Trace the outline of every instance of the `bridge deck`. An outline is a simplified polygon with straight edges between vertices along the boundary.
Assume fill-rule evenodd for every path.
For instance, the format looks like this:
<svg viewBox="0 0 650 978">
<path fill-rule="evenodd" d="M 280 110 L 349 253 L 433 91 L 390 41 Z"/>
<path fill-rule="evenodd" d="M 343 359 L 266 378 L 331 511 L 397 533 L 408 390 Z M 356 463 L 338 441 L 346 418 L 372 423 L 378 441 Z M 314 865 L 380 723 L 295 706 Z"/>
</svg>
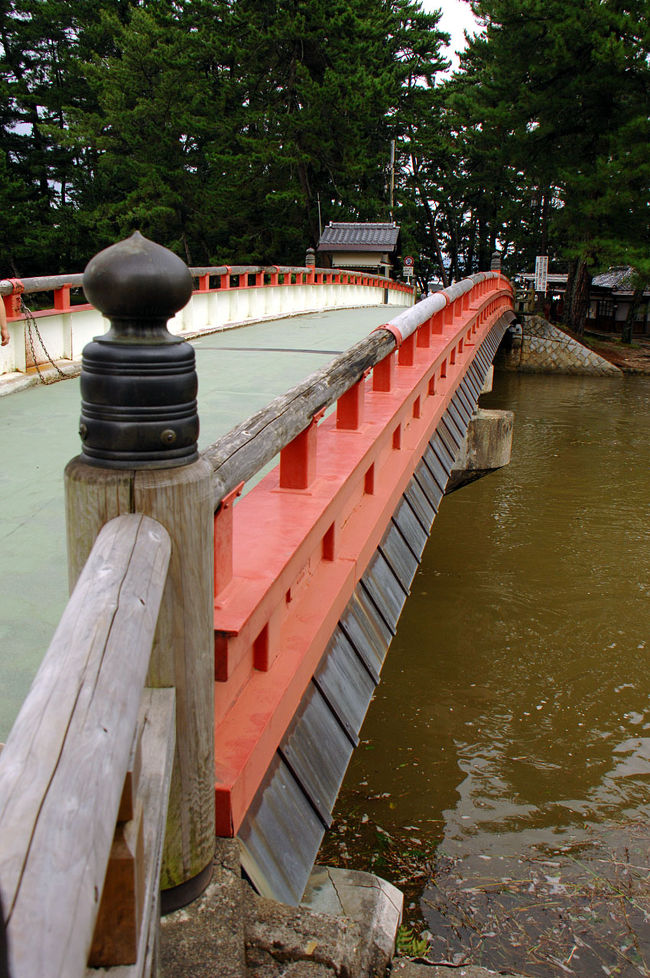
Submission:
<svg viewBox="0 0 650 978">
<path fill-rule="evenodd" d="M 67 599 L 63 486 L 63 470 L 67 461 L 81 450 L 77 432 L 80 405 L 79 380 L 71 380 L 46 388 L 41 386 L 0 399 L 0 412 L 2 455 L 0 531 L 0 677 L 0 741 L 5 738 L 53 633 Z M 206 445 L 361 338 L 396 312 L 382 306 L 293 317 L 208 335 L 195 343 L 199 384 L 200 447 Z"/>
</svg>

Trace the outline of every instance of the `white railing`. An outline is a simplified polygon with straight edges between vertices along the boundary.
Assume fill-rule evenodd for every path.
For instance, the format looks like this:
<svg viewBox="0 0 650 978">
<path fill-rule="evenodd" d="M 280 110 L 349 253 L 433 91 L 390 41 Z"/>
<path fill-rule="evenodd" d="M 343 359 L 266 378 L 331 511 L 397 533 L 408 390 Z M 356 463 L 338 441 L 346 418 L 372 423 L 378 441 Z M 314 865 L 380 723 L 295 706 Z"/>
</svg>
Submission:
<svg viewBox="0 0 650 978">
<path fill-rule="evenodd" d="M 410 306 L 414 300 L 414 289 L 408 285 L 380 276 L 351 271 L 283 266 L 216 266 L 191 268 L 197 286 L 188 305 L 169 322 L 170 332 L 189 338 L 238 325 L 304 313 L 334 309 L 381 305 Z M 4 298 L 11 342 L 0 350 L 0 373 L 24 372 L 35 364 L 44 365 L 50 360 L 79 360 L 84 346 L 108 328 L 108 323 L 94 307 L 84 301 L 81 290 L 82 274 L 0 280 L 0 297 Z M 30 308 L 30 301 L 23 298 L 37 293 L 53 293 L 52 306 L 25 313 L 22 304 Z"/>
</svg>

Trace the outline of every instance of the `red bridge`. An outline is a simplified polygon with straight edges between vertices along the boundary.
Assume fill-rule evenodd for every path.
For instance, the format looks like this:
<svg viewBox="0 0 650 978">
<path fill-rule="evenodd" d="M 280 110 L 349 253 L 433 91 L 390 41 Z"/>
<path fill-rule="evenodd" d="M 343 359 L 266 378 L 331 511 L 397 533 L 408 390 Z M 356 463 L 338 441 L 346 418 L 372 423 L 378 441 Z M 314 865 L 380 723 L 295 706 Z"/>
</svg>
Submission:
<svg viewBox="0 0 650 978">
<path fill-rule="evenodd" d="M 210 877 L 216 834 L 240 838 L 243 867 L 259 892 L 293 904 L 299 902 L 436 513 L 459 454 L 496 350 L 513 315 L 512 287 L 497 271 L 474 276 L 405 310 L 197 456 L 192 348 L 166 332 L 165 323 L 189 297 L 192 277 L 180 261 L 142 239 L 108 249 L 89 264 L 84 284 L 90 300 L 113 322 L 111 332 L 85 348 L 82 376 L 82 454 L 65 470 L 71 600 L 0 759 L 0 892 L 8 934 L 10 975 L 84 975 L 87 962 L 103 966 L 138 962 L 138 973 L 148 973 L 157 938 L 159 889 L 167 907 L 183 904 L 203 889 Z M 58 853 L 75 852 L 61 873 Z M 279 465 L 259 478 L 279 453 Z"/>
</svg>

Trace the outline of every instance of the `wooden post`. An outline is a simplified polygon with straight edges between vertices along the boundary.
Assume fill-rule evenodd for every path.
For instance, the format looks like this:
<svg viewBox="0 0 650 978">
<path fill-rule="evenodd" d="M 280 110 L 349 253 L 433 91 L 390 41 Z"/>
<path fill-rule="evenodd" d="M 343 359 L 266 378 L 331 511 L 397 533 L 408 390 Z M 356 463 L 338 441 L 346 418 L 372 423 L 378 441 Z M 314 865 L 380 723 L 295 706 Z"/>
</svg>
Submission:
<svg viewBox="0 0 650 978">
<path fill-rule="evenodd" d="M 136 474 L 134 484 L 134 510 L 153 517 L 167 529 L 173 542 L 170 566 L 155 638 L 147 684 L 153 688 L 174 687 L 176 691 L 176 749 L 171 788 L 161 880 L 163 912 L 185 904 L 200 894 L 210 879 L 215 846 L 214 737 L 214 628 L 213 542 L 214 522 L 212 487 L 212 466 L 201 458 L 193 464 L 175 469 L 141 471 Z"/>
<path fill-rule="evenodd" d="M 191 273 L 178 258 L 138 236 L 96 255 L 86 270 L 84 285 L 91 301 L 113 322 L 111 332 L 85 348 L 82 372 L 83 409 L 89 417 L 87 436 L 82 421 L 83 454 L 68 464 L 65 474 L 69 582 L 73 586 L 102 525 L 114 516 L 130 512 L 149 514 L 166 528 L 172 540 L 172 556 L 153 649 L 147 685 L 176 689 L 176 747 L 161 879 L 163 910 L 169 910 L 195 899 L 210 880 L 215 841 L 214 789 L 213 480 L 212 465 L 197 456 L 193 421 L 175 421 L 180 414 L 191 415 L 192 405 L 185 411 L 190 357 L 193 371 L 193 349 L 167 332 L 166 320 L 185 304 L 191 293 Z M 134 434 L 119 427 L 125 406 L 144 415 Z M 112 356 L 126 367 L 122 377 L 114 362 L 104 378 L 95 349 L 101 345 L 104 359 Z M 91 410 L 95 383 L 103 394 L 115 375 L 115 395 Z M 90 449 L 93 419 L 100 409 L 108 418 Z M 159 356 L 165 356 L 164 370 L 152 370 L 152 377 L 137 375 Z M 182 395 L 173 375 L 176 355 L 186 386 Z M 151 272 L 162 262 L 167 264 L 159 279 Z M 119 332 L 125 322 L 129 339 L 120 341 Z M 151 394 L 160 374 L 166 378 Z"/>
</svg>

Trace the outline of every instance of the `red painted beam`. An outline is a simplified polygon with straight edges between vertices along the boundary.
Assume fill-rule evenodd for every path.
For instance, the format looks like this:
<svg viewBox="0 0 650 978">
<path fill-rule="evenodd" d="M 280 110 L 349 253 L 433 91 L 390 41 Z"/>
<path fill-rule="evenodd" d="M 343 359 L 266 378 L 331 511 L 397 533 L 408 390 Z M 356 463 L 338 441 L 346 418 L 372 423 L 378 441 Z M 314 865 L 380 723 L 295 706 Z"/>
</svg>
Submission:
<svg viewBox="0 0 650 978">
<path fill-rule="evenodd" d="M 428 442 L 475 353 L 496 320 L 512 305 L 512 293 L 502 280 L 491 280 L 487 291 L 474 287 L 465 315 L 456 317 L 453 331 L 447 327 L 444 333 L 428 332 L 427 346 L 413 333 L 401 358 L 393 354 L 374 368 L 372 381 L 364 379 L 342 397 L 339 411 L 309 428 L 283 451 L 299 471 L 288 477 L 280 464 L 234 507 L 232 531 L 232 577 L 215 598 L 215 719 L 217 834 L 226 835 L 236 833 L 351 595 L 368 564 Z"/>
</svg>

